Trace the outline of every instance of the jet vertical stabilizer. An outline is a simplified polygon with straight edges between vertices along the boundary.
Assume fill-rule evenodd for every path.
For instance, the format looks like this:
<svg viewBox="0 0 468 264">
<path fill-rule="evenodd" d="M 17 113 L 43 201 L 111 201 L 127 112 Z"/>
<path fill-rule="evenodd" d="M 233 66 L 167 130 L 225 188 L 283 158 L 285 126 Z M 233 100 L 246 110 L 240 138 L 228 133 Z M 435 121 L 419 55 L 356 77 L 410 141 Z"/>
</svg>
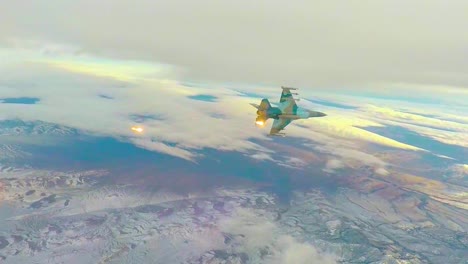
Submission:
<svg viewBox="0 0 468 264">
<path fill-rule="evenodd" d="M 272 107 L 271 106 L 271 105 L 268 99 L 262 99 L 259 107 L 259 110 L 266 110 Z"/>
</svg>

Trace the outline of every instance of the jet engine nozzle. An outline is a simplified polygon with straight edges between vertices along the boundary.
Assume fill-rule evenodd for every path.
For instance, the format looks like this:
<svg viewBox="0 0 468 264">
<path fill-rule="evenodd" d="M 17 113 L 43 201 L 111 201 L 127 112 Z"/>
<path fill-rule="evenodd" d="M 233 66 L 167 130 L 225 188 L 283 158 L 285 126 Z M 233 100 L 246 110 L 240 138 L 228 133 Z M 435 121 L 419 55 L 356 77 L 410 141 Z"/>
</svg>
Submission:
<svg viewBox="0 0 468 264">
<path fill-rule="evenodd" d="M 266 120 L 260 117 L 257 117 L 255 122 L 256 126 L 261 127 L 265 126 Z"/>
</svg>

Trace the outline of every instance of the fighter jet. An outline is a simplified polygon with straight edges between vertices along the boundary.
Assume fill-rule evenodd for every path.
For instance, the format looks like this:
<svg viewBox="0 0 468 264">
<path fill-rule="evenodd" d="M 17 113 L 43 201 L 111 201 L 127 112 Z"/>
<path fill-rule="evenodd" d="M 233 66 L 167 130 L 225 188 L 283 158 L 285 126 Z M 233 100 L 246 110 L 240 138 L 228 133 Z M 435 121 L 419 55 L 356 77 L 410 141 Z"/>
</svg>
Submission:
<svg viewBox="0 0 468 264">
<path fill-rule="evenodd" d="M 263 127 L 266 123 L 269 118 L 274 119 L 269 135 L 274 136 L 285 136 L 285 133 L 279 132 L 282 130 L 294 120 L 301 119 L 305 119 L 313 117 L 321 117 L 326 116 L 326 114 L 319 112 L 309 110 L 297 106 L 296 101 L 299 101 L 299 99 L 295 99 L 292 94 L 297 95 L 299 94 L 295 93 L 291 93 L 292 90 L 298 90 L 298 88 L 284 87 L 282 85 L 282 93 L 277 107 L 272 107 L 268 99 L 262 99 L 260 105 L 252 103 L 250 104 L 257 109 L 257 117 L 255 123 L 258 127 Z"/>
</svg>

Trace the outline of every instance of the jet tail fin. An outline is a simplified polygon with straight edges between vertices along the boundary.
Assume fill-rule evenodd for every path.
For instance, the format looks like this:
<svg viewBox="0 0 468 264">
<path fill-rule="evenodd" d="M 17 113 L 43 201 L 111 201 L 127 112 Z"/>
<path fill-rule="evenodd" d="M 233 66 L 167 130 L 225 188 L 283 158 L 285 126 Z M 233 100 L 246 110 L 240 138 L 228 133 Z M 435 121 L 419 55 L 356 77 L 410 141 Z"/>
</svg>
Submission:
<svg viewBox="0 0 468 264">
<path fill-rule="evenodd" d="M 258 109 L 261 110 L 265 110 L 271 108 L 271 105 L 268 99 L 262 99 L 262 100 Z"/>
</svg>

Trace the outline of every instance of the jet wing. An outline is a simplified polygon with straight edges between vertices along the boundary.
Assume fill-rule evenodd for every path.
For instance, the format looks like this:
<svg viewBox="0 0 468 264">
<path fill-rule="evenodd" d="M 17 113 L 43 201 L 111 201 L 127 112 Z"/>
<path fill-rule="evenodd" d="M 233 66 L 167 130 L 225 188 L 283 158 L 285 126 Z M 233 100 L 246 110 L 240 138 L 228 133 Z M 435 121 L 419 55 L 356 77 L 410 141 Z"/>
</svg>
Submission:
<svg viewBox="0 0 468 264">
<path fill-rule="evenodd" d="M 272 126 L 270 131 L 270 135 L 276 135 L 282 130 L 289 124 L 291 123 L 292 119 L 278 118 L 280 119 L 275 119 Z"/>
<path fill-rule="evenodd" d="M 297 90 L 297 88 L 284 87 L 280 87 L 282 88 L 282 93 L 280 99 L 280 103 L 283 107 L 282 108 L 282 112 L 286 114 L 296 114 L 297 110 L 296 98 L 295 100 L 291 91 L 292 90 Z M 293 93 L 296 94 L 297 96 L 297 93 Z"/>
</svg>

